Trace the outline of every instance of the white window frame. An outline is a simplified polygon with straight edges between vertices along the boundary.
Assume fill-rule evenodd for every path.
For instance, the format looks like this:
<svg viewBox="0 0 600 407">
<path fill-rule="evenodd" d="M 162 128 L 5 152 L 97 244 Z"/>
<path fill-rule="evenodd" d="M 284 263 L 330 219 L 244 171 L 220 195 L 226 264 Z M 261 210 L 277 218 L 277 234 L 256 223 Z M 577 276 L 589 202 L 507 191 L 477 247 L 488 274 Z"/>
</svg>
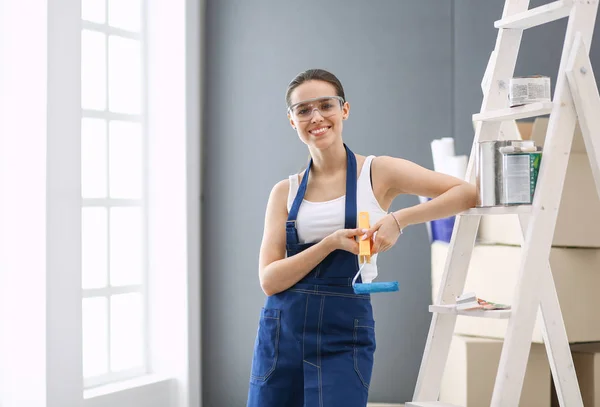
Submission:
<svg viewBox="0 0 600 407">
<path fill-rule="evenodd" d="M 105 0 L 104 7 L 105 19 L 104 23 L 93 22 L 81 19 L 81 29 L 105 34 L 105 86 L 106 104 L 103 111 L 86 109 L 81 108 L 81 119 L 91 118 L 106 120 L 106 162 L 107 198 L 100 199 L 94 198 L 82 198 L 82 208 L 98 207 L 107 209 L 107 223 L 108 239 L 110 239 L 110 209 L 117 207 L 137 207 L 141 209 L 142 215 L 142 270 L 141 283 L 136 285 L 118 286 L 110 286 L 110 245 L 108 245 L 106 286 L 102 288 L 88 288 L 82 289 L 82 299 L 96 297 L 106 298 L 107 332 L 107 364 L 109 372 L 98 376 L 84 378 L 84 386 L 85 390 L 142 376 L 148 373 L 149 369 L 148 291 L 148 253 L 147 220 L 148 199 L 147 192 L 148 188 L 147 153 L 148 140 L 146 106 L 147 85 L 146 73 L 147 59 L 146 45 L 146 29 L 147 25 L 146 0 L 141 0 L 140 17 L 141 27 L 139 33 L 109 26 L 109 0 Z M 108 197 L 110 188 L 109 165 L 110 154 L 109 123 L 114 120 L 132 123 L 140 123 L 142 128 L 142 160 L 143 164 L 142 181 L 142 199 L 116 199 Z M 116 113 L 109 110 L 109 91 L 110 87 L 109 78 L 109 65 L 110 61 L 109 42 L 110 36 L 114 36 L 139 41 L 141 49 L 141 79 L 142 101 L 140 114 L 135 115 Z M 116 372 L 110 371 L 111 349 L 110 345 L 111 327 L 111 296 L 125 293 L 140 293 L 142 298 L 142 325 L 143 333 L 142 366 Z"/>
<path fill-rule="evenodd" d="M 81 131 L 81 0 L 0 0 L 0 169 L 0 224 L 0 332 L 0 405 L 60 407 L 69 406 L 98 407 L 201 407 L 200 251 L 200 204 L 202 59 L 204 0 L 148 0 L 149 36 L 148 110 L 151 122 L 148 127 L 149 169 L 157 179 L 148 187 L 149 243 L 148 286 L 151 300 L 149 318 L 150 339 L 149 374 L 142 377 L 84 390 L 82 376 L 82 315 L 80 147 Z M 173 168 L 160 169 L 164 163 L 173 163 Z"/>
</svg>

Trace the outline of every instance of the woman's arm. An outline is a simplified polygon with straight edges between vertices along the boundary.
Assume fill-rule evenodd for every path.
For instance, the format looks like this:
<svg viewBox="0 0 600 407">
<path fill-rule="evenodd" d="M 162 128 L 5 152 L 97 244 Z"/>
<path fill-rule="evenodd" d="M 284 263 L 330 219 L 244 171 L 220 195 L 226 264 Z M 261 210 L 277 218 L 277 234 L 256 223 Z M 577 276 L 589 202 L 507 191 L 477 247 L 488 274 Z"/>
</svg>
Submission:
<svg viewBox="0 0 600 407">
<path fill-rule="evenodd" d="M 389 192 L 395 197 L 400 194 L 408 194 L 433 198 L 432 200 L 421 204 L 399 210 L 394 213 L 403 227 L 451 216 L 452 216 L 476 205 L 476 189 L 474 185 L 452 176 L 430 170 L 406 160 L 390 157 L 381 157 L 378 163 L 381 168 L 382 179 Z"/>
<path fill-rule="evenodd" d="M 259 263 L 259 277 L 261 286 L 266 295 L 270 296 L 286 290 L 298 282 L 321 262 L 328 254 L 337 249 L 342 249 L 358 254 L 358 244 L 353 237 L 363 233 L 358 229 L 345 229 L 335 232 L 316 244 L 298 254 L 286 258 L 286 237 L 285 228 L 288 215 L 287 208 L 287 197 L 289 189 L 289 180 L 284 180 L 275 185 L 269 197 L 266 212 L 263 237 L 260 250 Z"/>
<path fill-rule="evenodd" d="M 380 183 L 388 201 L 401 194 L 408 194 L 433 198 L 430 201 L 396 211 L 391 215 L 385 217 L 370 229 L 366 236 L 372 236 L 373 232 L 378 231 L 374 247 L 375 252 L 386 250 L 394 244 L 398 236 L 398 228 L 403 229 L 408 226 L 454 215 L 476 205 L 476 190 L 475 186 L 458 178 L 430 170 L 404 159 L 382 156 L 373 161 L 373 171 L 376 181 Z M 397 219 L 398 223 L 393 219 L 392 215 Z"/>
</svg>

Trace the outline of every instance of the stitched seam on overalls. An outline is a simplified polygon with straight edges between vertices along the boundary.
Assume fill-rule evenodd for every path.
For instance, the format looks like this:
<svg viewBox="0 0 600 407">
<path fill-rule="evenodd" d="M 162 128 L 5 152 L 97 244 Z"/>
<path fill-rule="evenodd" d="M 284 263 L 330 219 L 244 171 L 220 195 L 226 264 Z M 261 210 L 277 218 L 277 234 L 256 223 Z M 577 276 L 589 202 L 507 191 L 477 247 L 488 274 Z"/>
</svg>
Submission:
<svg viewBox="0 0 600 407">
<path fill-rule="evenodd" d="M 304 288 L 291 288 L 287 290 L 289 291 L 298 292 L 304 293 L 315 294 L 318 293 L 314 290 L 312 290 Z"/>
<path fill-rule="evenodd" d="M 367 300 L 371 299 L 368 296 L 362 295 L 345 294 L 341 293 L 337 293 L 323 292 L 321 291 L 317 293 L 318 292 L 310 290 L 297 288 L 295 289 L 288 289 L 290 290 L 288 291 L 305 293 L 326 296 L 335 296 L 353 298 Z"/>
<path fill-rule="evenodd" d="M 303 358 L 303 362 L 304 362 L 310 365 L 316 367 L 314 368 L 318 368 L 320 367 L 316 365 L 304 359 Z"/>
<path fill-rule="evenodd" d="M 308 308 L 309 296 L 306 296 L 305 316 L 303 330 L 302 343 L 303 357 L 303 361 L 305 358 L 305 335 L 307 316 L 308 312 Z"/>
<path fill-rule="evenodd" d="M 325 298 L 321 296 L 321 302 L 320 307 L 319 318 L 317 334 L 317 365 L 321 366 L 321 331 L 323 316 L 324 302 Z"/>
<path fill-rule="evenodd" d="M 321 368 L 318 368 L 319 387 L 319 397 L 320 407 L 323 407 L 323 401 L 322 382 L 322 373 Z"/>
<path fill-rule="evenodd" d="M 354 366 L 355 370 L 359 377 L 362 383 L 365 388 L 369 389 L 369 385 L 366 383 L 362 375 L 359 370 L 358 365 L 357 350 L 358 350 L 356 345 L 357 341 L 357 328 L 359 327 L 358 323 L 358 319 L 355 319 L 354 335 Z"/>
<path fill-rule="evenodd" d="M 267 319 L 276 319 L 277 321 L 276 337 L 274 347 L 275 345 L 275 355 L 273 364 L 270 370 L 263 376 L 261 376 L 251 375 L 252 378 L 263 381 L 266 381 L 268 377 L 272 374 L 275 369 L 277 363 L 278 357 L 279 336 L 280 334 L 280 318 L 270 317 L 263 316 L 263 318 Z"/>
<path fill-rule="evenodd" d="M 321 304 L 319 316 L 318 330 L 317 339 L 317 364 L 321 367 L 321 331 L 323 316 L 324 304 L 325 298 L 323 295 L 321 298 Z M 321 370 L 320 367 L 318 371 L 319 373 L 319 394 L 320 406 L 323 407 L 323 398 L 322 379 Z"/>
</svg>

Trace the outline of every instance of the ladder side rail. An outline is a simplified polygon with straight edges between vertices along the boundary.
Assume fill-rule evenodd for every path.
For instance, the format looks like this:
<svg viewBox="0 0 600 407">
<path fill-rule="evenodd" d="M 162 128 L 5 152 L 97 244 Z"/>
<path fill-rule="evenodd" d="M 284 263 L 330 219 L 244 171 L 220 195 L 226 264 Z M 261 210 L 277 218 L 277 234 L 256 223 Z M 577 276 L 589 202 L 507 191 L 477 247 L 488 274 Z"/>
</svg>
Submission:
<svg viewBox="0 0 600 407">
<path fill-rule="evenodd" d="M 547 262 L 542 273 L 541 288 L 541 297 L 539 307 L 543 321 L 542 332 L 547 355 L 558 399 L 561 407 L 583 407 L 583 402 L 574 366 L 564 322 L 550 264 Z M 519 215 L 522 236 L 526 235 L 530 215 Z"/>
<path fill-rule="evenodd" d="M 589 57 L 589 49 L 584 42 L 579 32 L 576 38 L 566 72 L 577 113 L 579 122 L 596 187 L 600 200 L 600 117 L 597 113 L 600 112 L 600 98 L 596 81 Z"/>
<path fill-rule="evenodd" d="M 541 295 L 538 282 L 548 261 L 573 138 L 576 122 L 576 114 L 565 72 L 566 66 L 576 32 L 581 31 L 584 41 L 590 41 L 594 26 L 598 4 L 594 2 L 576 2 L 569 18 L 557 80 L 554 99 L 554 106 L 550 116 L 544 148 L 544 152 L 532 207 L 532 216 L 528 226 L 519 272 L 519 278 L 513 299 L 513 309 L 503 346 L 491 403 L 492 407 L 506 407 L 518 405 L 523 383 L 537 309 L 540 303 Z"/>
<path fill-rule="evenodd" d="M 432 319 L 413 396 L 413 401 L 437 400 L 439 393 L 443 374 L 456 322 L 456 315 L 434 313 Z M 440 304 L 449 303 L 463 290 L 479 224 L 480 216 L 457 216 L 436 303 Z M 522 30 L 499 30 L 494 54 L 495 60 L 489 71 L 489 81 L 488 92 L 484 95 L 481 107 L 481 111 L 506 107 L 508 98 L 507 78 L 512 77 L 515 67 L 522 36 Z M 500 129 L 501 122 L 478 122 L 475 127 L 475 132 L 466 173 L 467 182 L 475 183 L 475 159 L 479 141 L 497 139 Z M 530 1 L 520 0 L 507 0 L 502 17 L 527 10 Z M 457 240 L 461 240 L 461 244 L 457 246 Z"/>
<path fill-rule="evenodd" d="M 413 397 L 413 401 L 426 401 L 437 400 L 455 326 L 457 314 L 449 314 L 433 313 L 428 336 L 425 346 Z M 475 216 L 457 217 L 446 261 L 446 266 L 440 287 L 437 296 L 437 303 L 441 303 L 445 293 L 463 291 L 466 275 L 472 252 L 479 222 L 480 216 Z M 449 277 L 448 267 L 452 268 L 453 275 Z M 455 257 L 450 253 L 461 253 Z M 456 235 L 462 235 L 458 239 Z"/>
</svg>

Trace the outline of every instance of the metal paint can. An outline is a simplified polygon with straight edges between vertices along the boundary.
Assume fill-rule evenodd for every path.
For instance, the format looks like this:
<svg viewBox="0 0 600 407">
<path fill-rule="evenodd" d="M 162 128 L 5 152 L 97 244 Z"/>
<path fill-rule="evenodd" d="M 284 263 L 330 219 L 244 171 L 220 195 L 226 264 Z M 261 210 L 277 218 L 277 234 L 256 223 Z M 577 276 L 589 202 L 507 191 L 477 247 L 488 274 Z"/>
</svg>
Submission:
<svg viewBox="0 0 600 407">
<path fill-rule="evenodd" d="M 509 80 L 509 106 L 512 107 L 539 102 L 551 102 L 551 87 L 550 78 L 546 76 L 538 75 L 534 76 L 516 77 Z"/>
<path fill-rule="evenodd" d="M 500 205 L 502 194 L 502 155 L 499 150 L 499 147 L 508 146 L 511 141 L 496 140 L 492 141 L 487 141 L 479 142 L 477 159 L 476 164 L 477 207 L 488 207 Z"/>
<path fill-rule="evenodd" d="M 541 149 L 535 147 L 532 141 L 520 140 L 495 140 L 479 142 L 476 160 L 476 173 L 477 207 L 503 206 L 517 204 L 530 203 L 532 198 L 528 201 L 524 200 L 525 192 L 525 174 L 527 169 L 527 184 L 530 188 L 533 181 L 533 189 L 537 180 L 537 175 L 541 158 Z M 531 198 L 534 192 L 529 190 Z M 528 160 L 526 164 L 524 156 Z"/>
<path fill-rule="evenodd" d="M 503 188 L 502 186 L 503 195 L 501 201 L 503 205 L 508 205 L 531 204 L 533 201 L 534 194 L 542 158 L 541 147 L 532 152 L 515 152 L 503 153 Z"/>
</svg>

